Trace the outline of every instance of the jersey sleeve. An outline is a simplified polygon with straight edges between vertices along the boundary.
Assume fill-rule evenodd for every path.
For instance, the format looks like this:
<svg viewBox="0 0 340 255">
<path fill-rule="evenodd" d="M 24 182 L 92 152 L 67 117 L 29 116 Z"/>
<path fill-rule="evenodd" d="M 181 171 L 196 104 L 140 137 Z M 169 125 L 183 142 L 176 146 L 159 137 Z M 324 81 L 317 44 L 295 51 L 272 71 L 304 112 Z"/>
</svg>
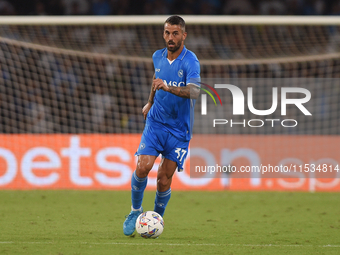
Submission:
<svg viewBox="0 0 340 255">
<path fill-rule="evenodd" d="M 196 59 L 190 59 L 186 64 L 186 85 L 190 84 L 194 84 L 200 87 L 200 80 L 201 82 L 200 73 L 200 64 L 198 60 Z"/>
<path fill-rule="evenodd" d="M 155 75 L 156 74 L 156 70 L 158 65 L 159 65 L 160 60 L 162 57 L 166 48 L 162 49 L 161 49 L 154 52 L 152 56 L 154 71 Z M 157 76 L 156 78 L 158 78 Z"/>
</svg>

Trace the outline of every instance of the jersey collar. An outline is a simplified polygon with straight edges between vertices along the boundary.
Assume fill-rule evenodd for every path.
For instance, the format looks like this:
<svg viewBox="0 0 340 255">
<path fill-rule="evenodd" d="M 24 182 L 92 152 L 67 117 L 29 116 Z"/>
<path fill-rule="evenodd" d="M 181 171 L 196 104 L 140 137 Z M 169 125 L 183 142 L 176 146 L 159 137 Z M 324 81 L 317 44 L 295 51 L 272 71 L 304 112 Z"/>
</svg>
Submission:
<svg viewBox="0 0 340 255">
<path fill-rule="evenodd" d="M 188 51 L 184 45 L 182 52 L 180 54 L 175 60 L 180 59 L 178 60 L 183 60 L 183 59 L 187 52 Z M 163 54 L 163 57 L 166 58 L 167 58 L 167 55 L 168 51 L 166 47 L 165 50 Z"/>
</svg>

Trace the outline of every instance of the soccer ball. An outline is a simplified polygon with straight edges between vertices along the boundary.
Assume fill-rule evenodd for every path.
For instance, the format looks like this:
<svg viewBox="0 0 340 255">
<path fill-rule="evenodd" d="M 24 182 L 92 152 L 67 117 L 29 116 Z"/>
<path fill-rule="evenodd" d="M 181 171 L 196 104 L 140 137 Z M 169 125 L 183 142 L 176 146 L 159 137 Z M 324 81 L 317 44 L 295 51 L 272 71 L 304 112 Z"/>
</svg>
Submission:
<svg viewBox="0 0 340 255">
<path fill-rule="evenodd" d="M 139 234 L 144 238 L 156 238 L 162 234 L 164 227 L 164 222 L 162 217 L 157 213 L 153 211 L 148 211 L 141 213 L 138 217 L 136 223 L 136 230 L 138 234 Z"/>
</svg>

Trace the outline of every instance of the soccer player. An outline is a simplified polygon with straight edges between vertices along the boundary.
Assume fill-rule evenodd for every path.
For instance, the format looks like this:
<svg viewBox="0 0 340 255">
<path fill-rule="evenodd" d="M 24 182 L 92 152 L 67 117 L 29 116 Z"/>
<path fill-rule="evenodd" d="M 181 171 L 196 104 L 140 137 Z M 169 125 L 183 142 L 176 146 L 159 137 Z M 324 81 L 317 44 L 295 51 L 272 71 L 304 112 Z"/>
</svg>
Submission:
<svg viewBox="0 0 340 255">
<path fill-rule="evenodd" d="M 131 211 L 127 217 L 123 225 L 123 233 L 128 236 L 134 234 L 136 220 L 140 213 L 143 212 L 142 204 L 143 196 L 147 183 L 147 177 L 154 164 L 155 160 L 162 153 L 162 160 L 159 166 L 157 176 L 157 188 L 155 200 L 154 211 L 163 216 L 167 205 L 171 195 L 171 187 L 172 177 L 177 168 L 179 172 L 183 170 L 183 163 L 187 155 L 189 142 L 192 136 L 193 120 L 195 100 L 199 96 L 200 76 L 200 65 L 196 55 L 184 47 L 184 42 L 187 36 L 185 29 L 185 21 L 179 16 L 171 16 L 165 21 L 164 26 L 163 38 L 167 47 L 156 51 L 153 55 L 153 60 L 155 73 L 153 79 L 148 103 L 144 106 L 142 111 L 146 122 L 140 144 L 136 153 L 138 157 L 137 167 L 131 178 L 131 198 L 132 202 Z"/>
</svg>

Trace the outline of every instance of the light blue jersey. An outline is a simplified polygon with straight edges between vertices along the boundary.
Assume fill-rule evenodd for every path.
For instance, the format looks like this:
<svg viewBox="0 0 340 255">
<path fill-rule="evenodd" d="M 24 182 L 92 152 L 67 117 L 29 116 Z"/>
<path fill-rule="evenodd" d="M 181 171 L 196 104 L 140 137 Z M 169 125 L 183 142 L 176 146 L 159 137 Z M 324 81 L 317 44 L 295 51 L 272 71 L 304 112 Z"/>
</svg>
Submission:
<svg viewBox="0 0 340 255">
<path fill-rule="evenodd" d="M 192 131 L 194 119 L 194 106 L 196 100 L 192 99 L 184 98 L 175 95 L 169 92 L 162 90 L 157 90 L 154 99 L 154 103 L 147 116 L 147 124 L 154 125 L 163 130 L 169 132 L 182 141 L 189 141 L 192 136 Z M 156 51 L 153 55 L 153 60 L 155 71 L 155 78 L 159 78 L 163 80 L 163 82 L 169 86 L 183 87 L 189 84 L 194 84 L 200 87 L 200 64 L 195 54 L 184 47 L 180 55 L 171 63 L 167 58 L 168 52 L 167 48 Z"/>
</svg>

